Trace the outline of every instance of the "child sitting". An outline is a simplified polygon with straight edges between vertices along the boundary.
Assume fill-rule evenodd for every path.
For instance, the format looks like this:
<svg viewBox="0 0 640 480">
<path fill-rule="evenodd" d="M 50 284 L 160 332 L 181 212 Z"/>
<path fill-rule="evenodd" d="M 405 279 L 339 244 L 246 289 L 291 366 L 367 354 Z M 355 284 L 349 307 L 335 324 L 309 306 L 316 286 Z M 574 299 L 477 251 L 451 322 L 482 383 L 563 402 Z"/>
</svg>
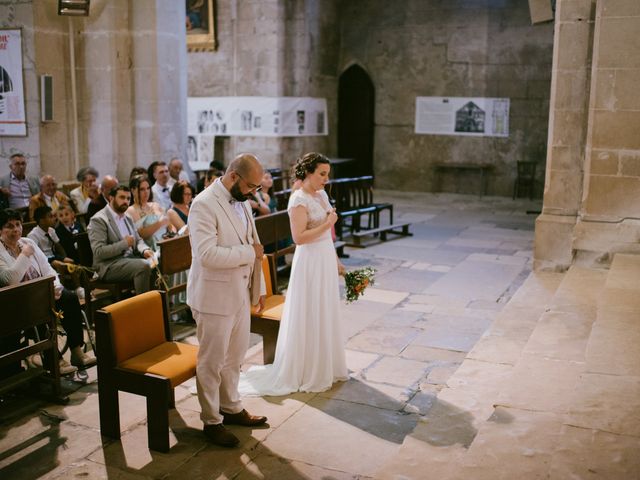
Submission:
<svg viewBox="0 0 640 480">
<path fill-rule="evenodd" d="M 76 219 L 75 213 L 69 205 L 62 205 L 55 211 L 58 219 L 58 224 L 55 228 L 59 241 L 67 255 L 69 257 L 74 260 L 75 263 L 80 263 L 80 258 L 77 247 L 77 243 L 74 238 L 74 235 L 85 231 L 80 223 Z"/>
<path fill-rule="evenodd" d="M 46 256 L 50 264 L 55 260 L 66 262 L 73 263 L 73 259 L 69 258 L 61 244 L 59 239 L 53 227 L 55 226 L 57 221 L 55 216 L 53 215 L 51 207 L 47 206 L 42 206 L 35 209 L 34 214 L 34 219 L 38 225 L 28 233 L 28 238 L 35 242 Z"/>
</svg>

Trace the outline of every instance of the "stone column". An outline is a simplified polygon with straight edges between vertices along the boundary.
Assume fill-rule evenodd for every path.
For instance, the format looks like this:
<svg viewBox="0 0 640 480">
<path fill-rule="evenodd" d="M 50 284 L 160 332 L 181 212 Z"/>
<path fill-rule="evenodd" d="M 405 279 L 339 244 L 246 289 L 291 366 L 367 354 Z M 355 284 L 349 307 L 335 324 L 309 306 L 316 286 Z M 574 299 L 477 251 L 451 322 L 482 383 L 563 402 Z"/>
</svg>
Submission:
<svg viewBox="0 0 640 480">
<path fill-rule="evenodd" d="M 572 237 L 581 203 L 583 188 L 583 174 L 588 121 L 591 72 L 591 60 L 595 0 L 559 0 L 556 5 L 556 12 L 547 157 L 547 164 L 542 213 L 536 221 L 534 268 L 565 270 L 572 263 L 573 257 Z"/>
</svg>

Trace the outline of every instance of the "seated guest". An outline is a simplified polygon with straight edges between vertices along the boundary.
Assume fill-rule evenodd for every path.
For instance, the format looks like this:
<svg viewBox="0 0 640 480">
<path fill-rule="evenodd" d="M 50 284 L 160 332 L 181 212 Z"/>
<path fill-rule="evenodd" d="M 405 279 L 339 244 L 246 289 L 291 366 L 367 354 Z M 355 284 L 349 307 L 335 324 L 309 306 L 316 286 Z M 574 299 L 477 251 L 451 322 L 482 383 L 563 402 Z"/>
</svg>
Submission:
<svg viewBox="0 0 640 480">
<path fill-rule="evenodd" d="M 92 167 L 83 167 L 78 172 L 76 177 L 79 182 L 81 182 L 81 185 L 70 192 L 70 198 L 74 201 L 77 212 L 81 214 L 87 213 L 88 207 L 91 201 L 97 199 L 100 194 L 96 181 L 99 174 L 97 170 Z"/>
<path fill-rule="evenodd" d="M 10 156 L 10 173 L 4 177 L 0 177 L 0 191 L 8 200 L 10 208 L 28 208 L 31 197 L 40 191 L 39 181 L 37 177 L 26 177 L 27 159 L 21 154 L 17 153 Z"/>
<path fill-rule="evenodd" d="M 168 166 L 170 176 L 173 181 L 177 182 L 181 180 L 189 183 L 190 179 L 188 174 L 184 169 L 183 163 L 181 159 L 176 157 L 171 159 Z"/>
<path fill-rule="evenodd" d="M 62 246 L 54 228 L 57 222 L 57 218 L 53 214 L 51 208 L 47 206 L 37 207 L 34 213 L 34 219 L 38 225 L 28 233 L 28 238 L 32 240 L 46 256 L 49 262 L 56 260 L 73 263 L 73 259 L 68 257 Z"/>
<path fill-rule="evenodd" d="M 133 177 L 140 175 L 147 175 L 148 177 L 148 172 L 146 168 L 140 166 L 136 166 L 131 169 L 131 171 L 129 177 L 129 185 Z"/>
<path fill-rule="evenodd" d="M 22 225 L 20 213 L 10 209 L 0 212 L 0 286 L 14 285 L 26 281 L 41 277 L 54 276 L 56 307 L 63 312 L 62 324 L 66 332 L 71 353 L 71 366 L 62 359 L 60 363 L 62 374 L 68 374 L 77 371 L 75 367 L 84 368 L 95 364 L 96 358 L 83 352 L 82 314 L 80 305 L 76 294 L 64 288 L 61 284 L 56 273 L 49 264 L 45 255 L 30 238 L 21 238 L 22 232 Z"/>
<path fill-rule="evenodd" d="M 131 195 L 129 187 L 120 185 L 113 188 L 111 192 L 111 199 L 108 205 L 92 217 L 87 230 L 93 254 L 94 262 L 93 266 L 102 280 L 108 282 L 120 282 L 133 281 L 136 293 L 144 293 L 150 289 L 150 281 L 151 269 L 149 264 L 145 259 L 153 256 L 153 252 L 138 234 L 132 220 L 125 213 L 129 206 Z"/>
<path fill-rule="evenodd" d="M 55 231 L 59 239 L 60 243 L 68 257 L 72 259 L 76 263 L 80 263 L 80 257 L 77 249 L 77 245 L 74 239 L 74 235 L 85 231 L 80 223 L 76 219 L 75 213 L 69 205 L 62 205 L 55 213 L 58 220 L 58 224 L 55 228 Z"/>
<path fill-rule="evenodd" d="M 202 178 L 198 180 L 196 187 L 198 193 L 202 191 L 210 185 L 217 178 L 223 175 L 225 170 L 224 165 L 220 162 L 215 160 L 210 162 L 209 169 Z"/>
<path fill-rule="evenodd" d="M 155 181 L 152 185 L 153 196 L 155 200 L 162 208 L 165 212 L 170 209 L 171 205 L 170 195 L 170 191 L 175 181 L 170 177 L 168 168 L 165 162 L 156 162 L 156 163 L 153 169 L 153 176 Z"/>
<path fill-rule="evenodd" d="M 69 197 L 57 189 L 57 184 L 55 178 L 50 175 L 46 175 L 40 178 L 40 193 L 37 194 L 31 197 L 29 207 L 29 218 L 34 221 L 34 213 L 37 207 L 48 206 L 55 212 L 61 205 L 70 205 L 70 201 Z"/>
<path fill-rule="evenodd" d="M 256 217 L 269 214 L 277 211 L 277 200 L 269 195 L 269 190 L 273 185 L 273 179 L 270 172 L 264 172 L 264 173 L 261 183 L 261 188 L 257 190 L 253 194 L 253 198 L 248 199 L 251 206 L 254 217 Z"/>
<path fill-rule="evenodd" d="M 171 192 L 171 199 L 173 203 L 173 207 L 166 213 L 172 226 L 178 231 L 187 224 L 190 205 L 194 195 L 193 187 L 187 182 L 180 180 L 174 185 Z"/>
<path fill-rule="evenodd" d="M 87 223 L 92 216 L 106 206 L 109 202 L 110 191 L 119 184 L 118 179 L 110 175 L 105 175 L 102 180 L 99 190 L 100 194 L 96 197 L 92 198 L 88 206 L 85 218 L 86 218 Z"/>
<path fill-rule="evenodd" d="M 165 212 L 159 204 L 153 202 L 153 193 L 146 175 L 141 175 L 133 178 L 130 183 L 130 187 L 133 200 L 133 204 L 128 208 L 127 213 L 129 217 L 133 220 L 138 233 L 151 249 L 156 250 L 156 242 L 162 239 L 168 232 L 175 233 L 175 229 L 171 226 L 168 218 Z"/>
</svg>

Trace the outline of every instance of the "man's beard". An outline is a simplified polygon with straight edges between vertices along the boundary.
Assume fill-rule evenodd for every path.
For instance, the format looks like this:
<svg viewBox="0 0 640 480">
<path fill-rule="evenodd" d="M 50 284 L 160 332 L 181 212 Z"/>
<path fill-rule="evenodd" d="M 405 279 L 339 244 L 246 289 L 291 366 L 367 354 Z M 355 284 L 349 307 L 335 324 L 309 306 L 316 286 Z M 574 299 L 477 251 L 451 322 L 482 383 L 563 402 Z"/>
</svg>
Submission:
<svg viewBox="0 0 640 480">
<path fill-rule="evenodd" d="M 130 205 L 125 204 L 117 205 L 116 203 L 114 210 L 119 213 L 125 213 L 129 206 Z"/>
<path fill-rule="evenodd" d="M 251 197 L 251 194 L 243 194 L 239 186 L 239 180 L 232 185 L 232 186 L 230 190 L 230 193 L 233 199 L 240 202 L 244 202 L 245 201 Z"/>
</svg>

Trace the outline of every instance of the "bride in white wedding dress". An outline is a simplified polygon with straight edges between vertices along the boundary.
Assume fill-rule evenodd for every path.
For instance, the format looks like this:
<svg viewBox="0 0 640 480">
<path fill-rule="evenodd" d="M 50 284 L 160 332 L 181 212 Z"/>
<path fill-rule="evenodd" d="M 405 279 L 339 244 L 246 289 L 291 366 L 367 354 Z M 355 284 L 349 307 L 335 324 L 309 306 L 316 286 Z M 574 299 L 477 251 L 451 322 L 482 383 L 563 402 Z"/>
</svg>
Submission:
<svg viewBox="0 0 640 480">
<path fill-rule="evenodd" d="M 308 153 L 298 160 L 295 167 L 295 177 L 302 181 L 302 187 L 291 194 L 288 206 L 292 234 L 296 247 L 278 336 L 274 364 L 254 367 L 240 377 L 239 392 L 243 395 L 285 395 L 296 391 L 317 392 L 329 389 L 335 381 L 342 381 L 348 378 L 345 356 L 343 332 L 340 317 L 338 276 L 344 274 L 344 267 L 337 257 L 333 244 L 331 230 L 337 219 L 337 215 L 331 206 L 324 187 L 329 179 L 330 164 L 326 157 L 317 153 Z"/>
</svg>

